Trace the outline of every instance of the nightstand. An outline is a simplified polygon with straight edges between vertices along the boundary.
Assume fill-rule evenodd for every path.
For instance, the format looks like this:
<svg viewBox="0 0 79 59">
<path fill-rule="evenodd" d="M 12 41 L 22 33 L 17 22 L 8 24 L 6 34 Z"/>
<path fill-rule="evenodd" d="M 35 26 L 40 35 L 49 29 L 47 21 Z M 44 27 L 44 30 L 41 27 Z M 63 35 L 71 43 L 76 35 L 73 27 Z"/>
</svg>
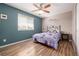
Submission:
<svg viewBox="0 0 79 59">
<path fill-rule="evenodd" d="M 62 34 L 62 40 L 66 40 L 69 41 L 69 34 Z"/>
</svg>

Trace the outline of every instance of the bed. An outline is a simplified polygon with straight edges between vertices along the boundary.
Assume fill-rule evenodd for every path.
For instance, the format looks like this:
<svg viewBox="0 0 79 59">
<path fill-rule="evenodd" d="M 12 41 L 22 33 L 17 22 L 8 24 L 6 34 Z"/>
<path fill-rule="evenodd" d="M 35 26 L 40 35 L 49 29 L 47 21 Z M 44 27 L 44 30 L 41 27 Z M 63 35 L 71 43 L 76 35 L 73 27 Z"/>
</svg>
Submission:
<svg viewBox="0 0 79 59">
<path fill-rule="evenodd" d="M 61 36 L 61 32 L 59 31 L 61 31 L 61 27 L 60 26 L 56 26 L 50 25 L 52 26 L 47 26 L 47 32 L 39 33 L 33 35 L 33 41 L 35 42 L 39 42 L 47 45 L 53 48 L 57 49 L 59 40 L 60 40 Z"/>
</svg>

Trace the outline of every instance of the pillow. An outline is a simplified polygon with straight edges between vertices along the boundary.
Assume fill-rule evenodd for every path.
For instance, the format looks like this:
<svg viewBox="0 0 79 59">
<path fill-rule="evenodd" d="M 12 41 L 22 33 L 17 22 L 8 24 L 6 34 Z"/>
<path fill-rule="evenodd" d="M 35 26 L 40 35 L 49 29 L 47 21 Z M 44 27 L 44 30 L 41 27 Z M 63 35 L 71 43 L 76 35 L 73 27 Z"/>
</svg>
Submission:
<svg viewBox="0 0 79 59">
<path fill-rule="evenodd" d="M 57 31 L 55 30 L 50 30 L 47 32 L 53 33 L 57 33 Z"/>
<path fill-rule="evenodd" d="M 57 33 L 56 29 L 55 31 L 54 29 L 52 33 Z"/>
</svg>

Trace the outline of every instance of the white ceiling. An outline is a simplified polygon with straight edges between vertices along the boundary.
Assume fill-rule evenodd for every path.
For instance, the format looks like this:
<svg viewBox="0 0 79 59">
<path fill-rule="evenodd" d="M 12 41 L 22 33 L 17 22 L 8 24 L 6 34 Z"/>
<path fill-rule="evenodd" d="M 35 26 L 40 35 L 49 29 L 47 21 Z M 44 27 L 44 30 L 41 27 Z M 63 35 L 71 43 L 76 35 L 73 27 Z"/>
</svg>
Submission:
<svg viewBox="0 0 79 59">
<path fill-rule="evenodd" d="M 48 8 L 49 11 L 50 9 L 50 13 L 40 12 L 41 11 L 32 12 L 32 10 L 38 9 L 34 6 L 33 5 L 32 3 L 5 3 L 11 6 L 22 10 L 30 13 L 36 15 L 40 17 L 49 17 L 53 15 L 54 15 L 65 12 L 70 11 L 73 9 L 73 5 L 75 4 L 71 3 L 51 3 L 51 7 Z"/>
</svg>

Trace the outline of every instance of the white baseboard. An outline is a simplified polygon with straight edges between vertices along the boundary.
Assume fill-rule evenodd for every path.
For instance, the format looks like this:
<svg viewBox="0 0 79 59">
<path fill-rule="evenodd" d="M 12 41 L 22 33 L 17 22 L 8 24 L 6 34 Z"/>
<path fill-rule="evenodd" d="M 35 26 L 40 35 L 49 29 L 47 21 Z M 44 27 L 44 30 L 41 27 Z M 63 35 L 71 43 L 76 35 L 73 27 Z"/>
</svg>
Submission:
<svg viewBox="0 0 79 59">
<path fill-rule="evenodd" d="M 30 39 L 27 39 L 20 41 L 12 43 L 6 45 L 0 46 L 0 48 L 3 48 L 9 46 L 20 43 L 26 41 L 31 40 L 33 38 L 28 38 Z"/>
</svg>

